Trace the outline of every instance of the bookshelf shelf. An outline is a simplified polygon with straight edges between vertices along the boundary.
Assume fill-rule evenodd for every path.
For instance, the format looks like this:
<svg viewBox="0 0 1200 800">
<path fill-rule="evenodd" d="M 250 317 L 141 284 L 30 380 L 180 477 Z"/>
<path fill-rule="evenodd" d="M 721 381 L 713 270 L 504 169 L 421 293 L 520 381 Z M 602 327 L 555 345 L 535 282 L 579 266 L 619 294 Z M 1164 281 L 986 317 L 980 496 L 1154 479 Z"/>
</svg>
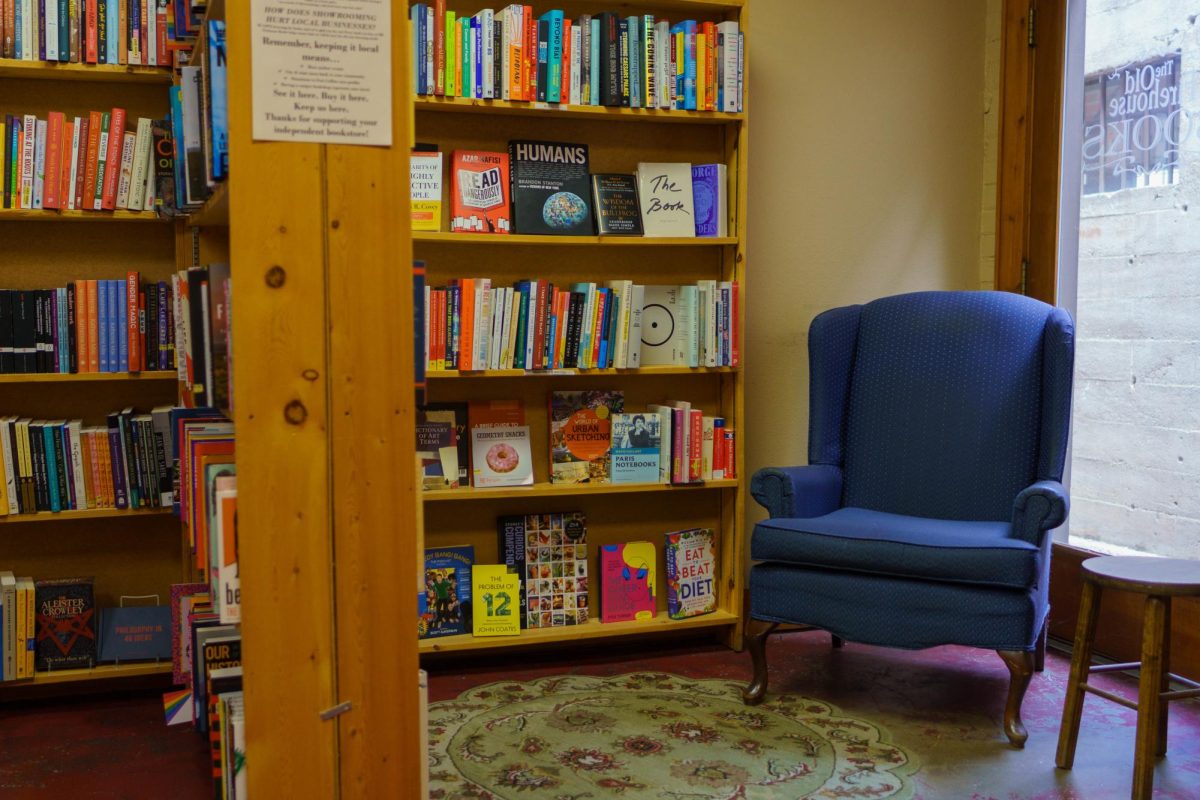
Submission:
<svg viewBox="0 0 1200 800">
<path fill-rule="evenodd" d="M 452 370 L 430 371 L 425 374 L 428 380 L 466 380 L 494 378 L 550 378 L 573 377 L 625 377 L 730 373 L 738 371 L 739 367 L 694 368 L 679 366 L 654 366 L 634 369 L 566 369 L 531 371 L 516 369 L 465 371 Z"/>
<path fill-rule="evenodd" d="M 161 223 L 169 221 L 151 212 L 135 212 L 119 210 L 115 211 L 55 210 L 31 209 L 0 209 L 0 221 L 43 222 L 136 223 Z"/>
<path fill-rule="evenodd" d="M 149 371 L 137 373 L 68 373 L 0 374 L 0 385 L 7 384 L 57 383 L 138 381 L 142 382 L 159 381 L 177 381 L 177 373 L 173 370 L 167 371 Z"/>
<path fill-rule="evenodd" d="M 650 109 L 617 107 L 560 105 L 541 102 L 518 102 L 457 97 L 419 96 L 415 98 L 416 111 L 513 115 L 549 115 L 596 121 L 603 121 L 713 125 L 731 125 L 743 122 L 746 118 L 744 113 L 709 111 L 689 111 L 673 109 Z"/>
<path fill-rule="evenodd" d="M 584 639 L 630 635 L 659 635 L 672 631 L 723 627 L 735 625 L 739 618 L 732 613 L 719 609 L 711 614 L 679 620 L 672 620 L 663 612 L 659 612 L 652 622 L 620 622 L 604 624 L 595 618 L 582 625 L 523 630 L 519 636 L 497 637 L 474 637 L 468 634 L 441 638 L 423 639 L 419 641 L 419 653 L 446 653 L 565 642 L 573 642 Z"/>
<path fill-rule="evenodd" d="M 422 496 L 426 502 L 487 500 L 526 497 L 580 497 L 597 494 L 623 494 L 690 491 L 737 488 L 739 483 L 738 479 L 731 479 L 689 484 L 563 484 L 537 483 L 531 486 L 479 488 L 442 489 L 424 491 Z"/>
<path fill-rule="evenodd" d="M 735 246 L 738 242 L 737 237 L 652 237 L 630 236 L 564 236 L 481 234 L 417 231 L 412 234 L 414 243 L 433 243 L 462 245 L 513 246 L 586 246 L 625 247 L 698 247 Z"/>
<path fill-rule="evenodd" d="M 115 83 L 144 83 L 168 85 L 172 82 L 172 72 L 169 68 L 117 65 L 94 65 L 74 63 L 60 63 L 11 59 L 0 59 L 0 79 L 102 82 Z"/>
<path fill-rule="evenodd" d="M 105 508 L 73 510 L 57 512 L 39 512 L 32 514 L 11 514 L 7 516 L 0 517 L 0 525 L 7 524 L 39 523 L 99 519 L 134 517 L 146 517 L 166 515 L 172 513 L 172 509 L 166 508 L 136 509 L 137 510 Z"/>
<path fill-rule="evenodd" d="M 168 674 L 173 670 L 170 662 L 145 662 L 139 663 L 102 665 L 91 668 L 71 669 L 42 672 L 37 672 L 31 680 L 15 683 L 14 686 L 56 684 L 76 682 Z"/>
<path fill-rule="evenodd" d="M 198 227 L 229 227 L 229 205 L 227 187 L 227 183 L 223 182 L 218 184 L 213 193 L 201 208 L 188 216 L 187 221 L 188 225 Z"/>
</svg>

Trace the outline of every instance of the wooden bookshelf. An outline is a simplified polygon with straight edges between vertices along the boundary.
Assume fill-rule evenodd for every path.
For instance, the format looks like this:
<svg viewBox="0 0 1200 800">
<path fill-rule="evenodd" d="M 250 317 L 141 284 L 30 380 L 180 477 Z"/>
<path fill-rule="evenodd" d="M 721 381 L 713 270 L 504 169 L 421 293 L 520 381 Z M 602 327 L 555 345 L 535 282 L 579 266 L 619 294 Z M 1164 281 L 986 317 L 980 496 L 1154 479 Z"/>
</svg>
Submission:
<svg viewBox="0 0 1200 800">
<path fill-rule="evenodd" d="M 33 679 L 27 683 L 34 685 L 58 684 L 150 676 L 165 676 L 172 672 L 172 664 L 168 662 L 143 662 L 120 664 L 102 665 L 90 668 L 70 669 L 36 673 Z"/>
<path fill-rule="evenodd" d="M 6 374 L 0 375 L 0 384 L 56 384 L 67 383 L 132 382 L 177 381 L 177 373 L 173 370 L 166 371 L 150 371 L 134 373 L 121 372 L 117 373 L 38 373 Z"/>
<path fill-rule="evenodd" d="M 731 613 L 720 610 L 711 614 L 678 620 L 671 619 L 661 611 L 653 620 L 642 622 L 620 622 L 604 624 L 594 618 L 583 625 L 549 628 L 524 629 L 519 636 L 493 637 L 477 637 L 462 635 L 424 639 L 420 641 L 419 649 L 422 654 L 464 652 L 556 644 L 568 644 L 585 640 L 640 636 L 661 636 L 679 632 L 709 629 L 720 630 L 736 624 L 738 620 Z"/>
<path fill-rule="evenodd" d="M 133 83 L 169 85 L 173 80 L 170 68 L 115 65 L 94 65 L 74 63 L 61 63 L 8 59 L 0 59 L 0 80 L 35 80 L 121 83 L 126 84 Z"/>
<path fill-rule="evenodd" d="M 53 523 L 80 520 L 113 519 L 168 515 L 172 513 L 171 508 L 127 509 L 101 508 L 93 509 L 66 510 L 59 512 L 39 512 L 31 514 L 12 514 L 5 516 L 0 516 L 0 525 L 5 525 L 33 523 Z"/>
<path fill-rule="evenodd" d="M 452 278 L 481 275 L 502 286 L 533 277 L 548 277 L 558 284 L 628 278 L 640 284 L 682 284 L 704 279 L 739 282 L 744 294 L 747 283 L 746 179 L 749 114 L 595 107 L 424 96 L 414 98 L 415 141 L 435 145 L 443 154 L 443 216 L 440 232 L 413 232 L 414 252 L 426 267 L 426 286 L 443 286 Z M 693 485 L 629 484 L 566 485 L 549 483 L 549 425 L 546 394 L 555 390 L 606 388 L 623 390 L 626 411 L 638 411 L 650 404 L 685 399 L 708 414 L 724 417 L 738 435 L 735 475 L 744 475 L 744 374 L 741 368 L 692 368 L 671 366 L 639 369 L 431 371 L 426 373 L 428 402 L 465 402 L 484 399 L 520 400 L 529 429 L 535 482 L 532 486 L 423 491 L 424 515 L 418 538 L 419 549 L 470 544 L 478 564 L 497 564 L 496 517 L 578 510 L 586 515 L 589 553 L 606 544 L 650 539 L 659 550 L 659 615 L 653 623 L 601 624 L 596 618 L 584 625 L 522 631 L 519 637 L 475 638 L 469 635 L 419 640 L 419 653 L 469 655 L 476 651 L 529 647 L 560 642 L 603 642 L 609 638 L 678 631 L 712 635 L 732 647 L 741 648 L 746 540 L 744 483 L 736 478 Z M 720 238 L 677 238 L 463 234 L 449 233 L 450 154 L 456 150 L 505 151 L 511 139 L 587 143 L 592 173 L 634 173 L 639 162 L 725 163 L 728 168 L 728 236 Z M 662 534 L 689 527 L 710 527 L 717 532 L 720 586 L 717 613 L 689 620 L 667 619 Z M 674 21 L 735 19 L 749 41 L 747 3 L 737 0 L 632 0 L 622 3 L 622 14 L 654 14 Z M 560 7 L 570 19 L 605 8 L 583 0 L 563 0 L 533 6 L 535 15 Z M 462 0 L 449 0 L 447 8 L 468 16 L 478 9 Z M 598 579 L 590 582 L 589 609 L 599 610 Z M 596 576 L 596 559 L 588 570 Z"/>
<path fill-rule="evenodd" d="M 122 210 L 106 211 L 23 209 L 0 209 L 0 222 L 44 222 L 48 223 L 63 222 L 102 223 L 155 223 L 160 224 L 167 221 L 151 212 L 134 212 Z"/>
<path fill-rule="evenodd" d="M 203 206 L 188 216 L 186 224 L 193 227 L 202 228 L 217 228 L 228 227 L 229 221 L 228 185 L 225 181 L 218 184 L 212 194 L 205 202 Z"/>
</svg>

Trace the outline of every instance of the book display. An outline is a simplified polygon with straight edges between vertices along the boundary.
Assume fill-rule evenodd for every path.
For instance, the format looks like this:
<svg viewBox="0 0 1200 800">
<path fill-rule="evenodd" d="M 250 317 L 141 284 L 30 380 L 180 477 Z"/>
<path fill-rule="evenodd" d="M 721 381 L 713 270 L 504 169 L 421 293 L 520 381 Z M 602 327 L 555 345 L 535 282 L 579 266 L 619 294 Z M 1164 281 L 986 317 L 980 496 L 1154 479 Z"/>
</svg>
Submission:
<svg viewBox="0 0 1200 800">
<path fill-rule="evenodd" d="M 620 12 L 583 0 L 482 9 L 453 0 L 408 4 L 415 68 L 413 108 L 421 169 L 414 174 L 413 254 L 423 264 L 422 355 L 426 397 L 420 413 L 424 520 L 418 544 L 423 552 L 470 546 L 480 575 L 518 577 L 518 632 L 474 607 L 487 629 L 419 639 L 420 653 L 449 653 L 704 628 L 732 646 L 740 646 L 744 504 L 739 434 L 744 422 L 742 365 L 746 268 L 745 190 L 748 102 L 744 92 L 747 3 L 677 0 L 627 3 Z M 586 521 L 584 541 L 555 540 L 555 520 L 569 514 Z M 441 193 L 430 195 L 437 153 L 445 163 Z M 499 480 L 489 462 L 521 476 L 520 482 Z M 482 408 L 490 411 L 490 426 L 475 422 Z M 443 215 L 430 224 L 437 203 Z"/>
</svg>

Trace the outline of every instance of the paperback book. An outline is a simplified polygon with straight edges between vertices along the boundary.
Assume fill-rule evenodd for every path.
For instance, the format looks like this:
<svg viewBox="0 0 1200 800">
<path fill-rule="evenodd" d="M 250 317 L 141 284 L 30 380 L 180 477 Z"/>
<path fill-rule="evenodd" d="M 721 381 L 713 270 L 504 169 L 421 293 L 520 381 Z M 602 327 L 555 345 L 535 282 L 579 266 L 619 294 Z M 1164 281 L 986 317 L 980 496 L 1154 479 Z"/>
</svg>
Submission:
<svg viewBox="0 0 1200 800">
<path fill-rule="evenodd" d="M 643 226 L 638 194 L 637 176 L 624 174 L 592 174 L 593 199 L 597 221 L 597 231 L 599 235 L 643 235 Z"/>
<path fill-rule="evenodd" d="M 474 560 L 474 548 L 470 546 L 456 546 L 447 548 L 426 549 L 425 556 L 424 587 L 418 594 L 418 638 L 430 638 L 467 633 L 470 629 L 471 611 L 471 577 Z"/>
<path fill-rule="evenodd" d="M 528 426 L 479 426 L 472 428 L 473 484 L 477 488 L 532 485 L 534 481 L 529 432 Z"/>
<path fill-rule="evenodd" d="M 521 577 L 509 571 L 507 565 L 475 565 L 472 569 L 472 595 L 475 599 L 473 606 L 473 625 L 472 634 L 477 637 L 496 636 L 514 636 L 520 633 L 520 619 L 518 613 Z"/>
<path fill-rule="evenodd" d="M 416 428 L 417 446 L 417 455 L 421 463 L 423 489 L 446 489 L 459 487 L 459 473 L 457 436 L 454 424 L 450 422 L 427 422 L 417 422 Z"/>
<path fill-rule="evenodd" d="M 418 415 L 418 425 L 422 423 L 442 423 L 451 425 L 454 430 L 457 452 L 456 459 L 458 467 L 457 482 L 459 487 L 469 486 L 471 466 L 469 452 L 468 405 L 462 402 L 445 402 L 443 403 L 428 403 L 420 407 Z"/>
<path fill-rule="evenodd" d="M 661 429 L 659 415 L 652 413 L 624 414 L 620 413 L 612 415 L 611 458 L 611 479 L 613 483 L 657 483 L 659 479 L 659 459 L 661 443 Z"/>
<path fill-rule="evenodd" d="M 654 544 L 650 542 L 630 542 L 601 545 L 600 550 L 600 588 L 601 620 L 605 623 L 629 621 L 652 621 L 656 613 L 656 562 L 657 556 Z"/>
<path fill-rule="evenodd" d="M 443 165 L 443 153 L 434 151 L 415 150 L 410 154 L 411 225 L 413 231 L 440 231 L 442 219 Z"/>
<path fill-rule="evenodd" d="M 712 613 L 717 608 L 717 584 L 716 579 L 717 547 L 714 529 L 689 529 L 665 534 L 665 559 L 668 614 L 673 620 Z"/>
<path fill-rule="evenodd" d="M 76 668 L 88 668 L 95 665 L 97 658 L 97 643 L 93 578 L 67 578 L 63 579 L 40 580 L 36 582 L 36 670 L 40 672 Z"/>
<path fill-rule="evenodd" d="M 624 393 L 619 390 L 586 390 L 582 391 L 552 391 L 549 400 L 551 483 L 607 483 L 610 476 L 609 459 L 612 416 L 624 410 Z"/>
<path fill-rule="evenodd" d="M 506 153 L 474 151 L 454 151 L 452 158 L 452 209 L 451 228 L 452 232 L 507 234 L 511 231 L 509 171 L 509 158 Z"/>
<path fill-rule="evenodd" d="M 586 518 L 583 512 L 568 512 L 529 515 L 524 518 L 526 614 L 528 628 L 540 628 L 568 626 L 586 623 L 589 619 L 588 564 Z"/>
<path fill-rule="evenodd" d="M 699 237 L 724 237 L 728 235 L 727 188 L 727 169 L 725 164 L 713 164 L 692 165 L 692 175 L 695 221 L 695 235 Z"/>
<path fill-rule="evenodd" d="M 637 172 L 640 203 L 645 235 L 649 237 L 696 237 L 696 227 L 691 164 L 686 163 L 639 163 Z"/>
<path fill-rule="evenodd" d="M 591 235 L 593 231 L 590 197 L 588 148 L 584 144 L 522 140 L 509 142 L 509 152 L 516 233 L 548 235 Z"/>
</svg>

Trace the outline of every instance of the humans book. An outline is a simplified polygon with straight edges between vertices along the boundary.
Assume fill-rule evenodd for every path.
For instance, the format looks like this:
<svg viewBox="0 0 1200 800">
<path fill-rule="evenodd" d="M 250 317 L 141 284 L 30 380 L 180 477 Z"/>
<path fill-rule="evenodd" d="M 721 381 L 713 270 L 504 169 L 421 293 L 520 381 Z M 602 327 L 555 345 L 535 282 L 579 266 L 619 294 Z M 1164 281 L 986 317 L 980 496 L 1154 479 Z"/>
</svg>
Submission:
<svg viewBox="0 0 1200 800">
<path fill-rule="evenodd" d="M 584 144 L 522 140 L 509 142 L 513 205 L 515 209 L 515 233 L 550 235 L 591 235 L 593 231 L 590 202 L 588 148 Z"/>
</svg>

